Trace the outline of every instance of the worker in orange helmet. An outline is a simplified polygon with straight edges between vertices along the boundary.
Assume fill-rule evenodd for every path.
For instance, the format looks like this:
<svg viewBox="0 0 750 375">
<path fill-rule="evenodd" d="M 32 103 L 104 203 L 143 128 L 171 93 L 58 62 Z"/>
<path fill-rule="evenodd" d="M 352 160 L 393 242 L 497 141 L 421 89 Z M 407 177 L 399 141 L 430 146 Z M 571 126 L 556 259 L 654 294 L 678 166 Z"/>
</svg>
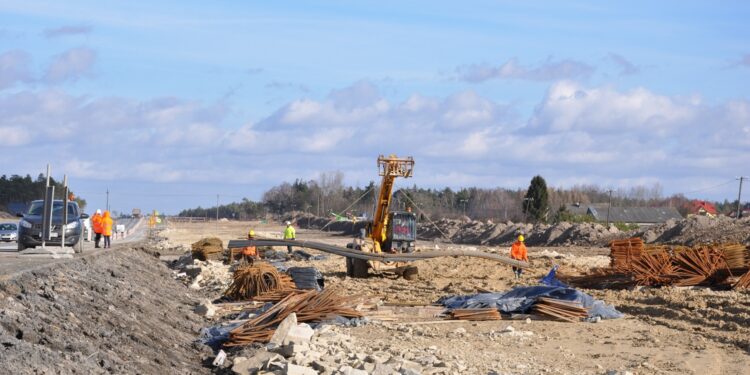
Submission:
<svg viewBox="0 0 750 375">
<path fill-rule="evenodd" d="M 102 220 L 102 211 L 99 209 L 97 209 L 95 214 L 91 218 L 91 226 L 93 231 L 95 235 L 94 240 L 95 244 L 95 248 L 99 248 L 100 243 L 103 231 Z"/>
<path fill-rule="evenodd" d="M 113 230 L 113 225 L 114 223 L 110 215 L 110 211 L 104 211 L 102 219 L 102 233 L 104 237 L 104 248 L 111 248 L 111 238 Z"/>
<path fill-rule="evenodd" d="M 515 260 L 519 260 L 528 262 L 527 250 L 524 241 L 524 235 L 519 235 L 517 240 L 511 247 L 510 254 L 511 258 Z M 512 267 L 514 274 L 516 280 L 521 278 L 522 268 L 513 266 Z"/>
</svg>

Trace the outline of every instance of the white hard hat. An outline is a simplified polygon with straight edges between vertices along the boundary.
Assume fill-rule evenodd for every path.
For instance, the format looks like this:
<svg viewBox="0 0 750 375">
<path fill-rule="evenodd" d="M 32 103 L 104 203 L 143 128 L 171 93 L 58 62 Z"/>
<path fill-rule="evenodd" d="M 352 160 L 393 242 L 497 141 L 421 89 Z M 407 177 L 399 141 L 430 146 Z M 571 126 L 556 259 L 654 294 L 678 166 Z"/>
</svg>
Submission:
<svg viewBox="0 0 750 375">
<path fill-rule="evenodd" d="M 96 212 L 96 214 L 102 214 L 102 213 L 101 209 L 97 209 Z"/>
<path fill-rule="evenodd" d="M 290 221 L 286 221 L 286 225 L 291 225 L 291 222 Z"/>
</svg>

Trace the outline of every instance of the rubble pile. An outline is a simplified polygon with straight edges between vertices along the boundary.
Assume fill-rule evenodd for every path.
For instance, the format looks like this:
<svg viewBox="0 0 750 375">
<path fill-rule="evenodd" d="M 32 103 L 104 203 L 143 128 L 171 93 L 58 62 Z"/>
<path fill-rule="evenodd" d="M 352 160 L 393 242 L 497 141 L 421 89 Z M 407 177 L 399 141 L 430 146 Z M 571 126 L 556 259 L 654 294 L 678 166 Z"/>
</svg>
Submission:
<svg viewBox="0 0 750 375">
<path fill-rule="evenodd" d="M 173 269 L 174 277 L 187 285 L 194 290 L 204 290 L 208 292 L 218 292 L 223 293 L 229 286 L 232 280 L 230 266 L 218 261 L 204 261 L 193 259 L 191 254 L 189 253 L 184 255 L 177 260 L 172 262 L 169 266 Z"/>
<path fill-rule="evenodd" d="M 468 368 L 464 361 L 452 360 L 452 356 L 433 346 L 426 348 L 411 347 L 407 348 L 397 345 L 380 346 L 373 342 L 357 340 L 346 333 L 344 328 L 334 325 L 323 325 L 313 331 L 306 323 L 291 325 L 287 330 L 288 334 L 277 336 L 278 344 L 270 344 L 260 350 L 250 351 L 233 359 L 232 371 L 239 375 L 259 373 L 264 370 L 272 373 L 295 374 L 344 374 L 353 375 L 428 374 L 449 374 L 466 372 Z M 384 324 L 381 328 L 392 331 L 396 340 L 403 340 L 415 333 L 413 327 L 397 324 Z M 456 338 L 465 333 L 464 329 L 453 334 Z"/>
</svg>

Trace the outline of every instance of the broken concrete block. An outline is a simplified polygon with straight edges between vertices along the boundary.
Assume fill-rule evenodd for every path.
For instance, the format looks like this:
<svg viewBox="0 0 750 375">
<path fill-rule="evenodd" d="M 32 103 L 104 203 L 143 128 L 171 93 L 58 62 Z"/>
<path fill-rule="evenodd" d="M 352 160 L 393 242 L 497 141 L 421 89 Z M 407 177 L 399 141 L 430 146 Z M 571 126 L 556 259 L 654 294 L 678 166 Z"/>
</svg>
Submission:
<svg viewBox="0 0 750 375">
<path fill-rule="evenodd" d="M 376 363 L 374 369 L 371 373 L 371 375 L 392 375 L 395 371 L 393 367 L 391 365 L 383 363 Z"/>
<path fill-rule="evenodd" d="M 368 372 L 363 370 L 353 368 L 350 366 L 341 366 L 343 367 L 339 368 L 339 373 L 342 375 L 368 375 Z"/>
<path fill-rule="evenodd" d="M 226 353 L 222 350 L 221 349 L 215 358 L 212 364 L 217 367 L 223 365 L 226 359 Z"/>
<path fill-rule="evenodd" d="M 509 325 L 500 332 L 505 333 L 515 332 L 515 328 Z"/>
<path fill-rule="evenodd" d="M 421 375 L 422 372 L 422 368 L 418 363 L 407 360 L 405 360 L 401 362 L 401 366 L 399 372 L 403 375 Z"/>
<path fill-rule="evenodd" d="M 280 355 L 264 351 L 259 351 L 252 357 L 238 357 L 234 358 L 234 363 L 232 369 L 233 372 L 238 375 L 247 375 L 254 374 L 258 371 L 266 366 L 266 364 L 276 359 L 280 359 Z"/>
<path fill-rule="evenodd" d="M 304 323 L 295 326 L 289 329 L 282 342 L 282 344 L 286 345 L 290 343 L 309 343 L 311 339 L 315 332 L 308 324 Z"/>
<path fill-rule="evenodd" d="M 291 364 L 287 364 L 283 374 L 290 375 L 318 375 L 318 372 L 312 368 L 308 367 Z"/>
<path fill-rule="evenodd" d="M 295 313 L 291 313 L 281 322 L 274 333 L 269 342 L 271 344 L 280 345 L 284 344 L 284 340 L 289 332 L 292 328 L 297 326 L 297 318 Z"/>
<path fill-rule="evenodd" d="M 214 305 L 209 301 L 208 300 L 204 300 L 204 302 L 194 308 L 194 312 L 199 315 L 207 317 L 213 317 L 215 314 L 217 310 L 216 306 Z"/>
</svg>

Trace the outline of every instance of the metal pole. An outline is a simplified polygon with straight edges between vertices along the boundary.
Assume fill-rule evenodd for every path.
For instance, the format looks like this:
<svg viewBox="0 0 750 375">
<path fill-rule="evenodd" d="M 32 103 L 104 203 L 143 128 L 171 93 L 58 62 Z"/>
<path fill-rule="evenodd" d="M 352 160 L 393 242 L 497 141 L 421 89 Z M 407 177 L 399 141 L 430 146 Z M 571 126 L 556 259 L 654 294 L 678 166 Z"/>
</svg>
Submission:
<svg viewBox="0 0 750 375">
<path fill-rule="evenodd" d="M 612 201 L 612 194 L 613 190 L 611 188 L 609 191 L 608 189 L 609 195 L 609 202 L 608 206 L 606 222 L 606 226 L 609 227 L 610 216 L 610 212 Z"/>
<path fill-rule="evenodd" d="M 109 190 L 107 186 L 106 195 L 106 203 L 105 208 L 106 206 L 106 211 L 109 211 Z"/>
<path fill-rule="evenodd" d="M 47 164 L 47 173 L 46 180 L 45 195 L 45 199 L 47 199 L 47 191 L 50 185 L 50 181 L 51 169 L 50 164 Z M 41 239 L 42 241 L 41 246 L 44 250 L 46 243 L 46 238 L 49 233 L 49 226 L 45 231 L 43 227 Z M 50 223 L 53 221 L 51 220 L 54 202 L 54 193 L 52 196 L 52 202 L 50 202 L 50 210 L 46 214 L 50 215 Z M 44 223 L 44 220 L 41 221 Z"/>
<path fill-rule="evenodd" d="M 219 213 L 219 201 L 220 197 L 218 193 L 217 195 L 216 212 L 216 230 L 218 235 L 218 231 Z"/>
<path fill-rule="evenodd" d="M 740 218 L 741 208 L 741 195 L 743 179 L 747 178 L 749 177 L 742 176 L 738 177 L 738 178 L 740 182 L 739 185 L 738 197 L 737 208 L 737 213 L 736 218 L 738 219 Z"/>
<path fill-rule="evenodd" d="M 68 195 L 68 190 L 67 175 L 64 175 L 63 184 L 63 191 L 64 195 L 63 202 L 63 207 L 61 227 L 61 248 L 65 249 L 65 234 L 67 227 L 67 221 L 68 215 L 67 217 Z M 80 232 L 83 233 L 83 231 Z"/>
</svg>

